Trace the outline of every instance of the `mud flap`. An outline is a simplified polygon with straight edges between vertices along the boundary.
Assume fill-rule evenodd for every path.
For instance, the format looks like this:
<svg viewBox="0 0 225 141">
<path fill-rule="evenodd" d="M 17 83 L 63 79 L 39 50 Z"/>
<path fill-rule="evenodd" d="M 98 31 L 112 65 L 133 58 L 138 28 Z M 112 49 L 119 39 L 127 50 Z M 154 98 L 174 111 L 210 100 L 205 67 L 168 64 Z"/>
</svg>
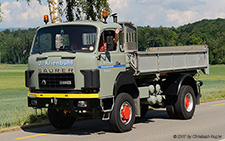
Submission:
<svg viewBox="0 0 225 141">
<path fill-rule="evenodd" d="M 141 117 L 141 109 L 140 100 L 140 96 L 139 94 L 137 98 L 133 99 L 135 104 L 135 116 L 137 117 Z"/>
</svg>

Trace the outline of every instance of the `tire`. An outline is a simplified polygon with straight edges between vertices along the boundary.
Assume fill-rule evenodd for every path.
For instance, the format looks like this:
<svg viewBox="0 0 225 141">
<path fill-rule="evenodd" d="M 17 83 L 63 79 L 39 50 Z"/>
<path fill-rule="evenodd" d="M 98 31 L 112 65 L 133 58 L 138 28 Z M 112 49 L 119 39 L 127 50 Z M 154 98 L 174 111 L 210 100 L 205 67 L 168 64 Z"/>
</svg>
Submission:
<svg viewBox="0 0 225 141">
<path fill-rule="evenodd" d="M 58 129 L 66 129 L 71 128 L 75 121 L 75 117 L 72 117 L 68 115 L 64 114 L 63 110 L 49 109 L 48 110 L 48 117 L 50 122 L 52 126 Z"/>
<path fill-rule="evenodd" d="M 109 123 L 112 129 L 117 132 L 124 132 L 129 131 L 131 130 L 135 120 L 135 105 L 133 99 L 129 94 L 125 93 L 120 93 L 116 98 L 113 110 L 110 117 Z"/>
<path fill-rule="evenodd" d="M 196 103 L 196 99 L 195 94 L 192 87 L 187 85 L 183 85 L 180 90 L 177 101 L 174 106 L 175 110 L 175 114 L 176 114 L 178 118 L 183 119 L 191 119 L 193 117 L 195 109 Z"/>
<path fill-rule="evenodd" d="M 169 103 L 166 107 L 167 112 L 169 117 L 173 119 L 191 119 L 193 117 L 195 109 L 196 103 L 196 98 L 192 87 L 188 85 L 183 85 L 180 90 L 179 94 L 178 94 L 177 98 L 172 96 L 168 97 L 167 98 L 168 103 Z"/>
<path fill-rule="evenodd" d="M 148 111 L 148 107 L 150 106 L 146 105 L 141 105 L 141 116 L 142 118 L 146 116 L 144 115 L 146 115 Z"/>
</svg>

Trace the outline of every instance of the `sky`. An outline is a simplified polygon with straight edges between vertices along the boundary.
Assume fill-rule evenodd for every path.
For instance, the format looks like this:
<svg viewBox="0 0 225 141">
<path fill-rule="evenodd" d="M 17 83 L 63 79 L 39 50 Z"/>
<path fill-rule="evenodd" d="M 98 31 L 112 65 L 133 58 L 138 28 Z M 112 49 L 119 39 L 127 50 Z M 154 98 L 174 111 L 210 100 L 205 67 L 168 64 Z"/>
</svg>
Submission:
<svg viewBox="0 0 225 141">
<path fill-rule="evenodd" d="M 202 20 L 203 19 L 210 19 L 225 18 L 225 0 L 109 0 L 110 6 L 114 13 L 117 13 L 119 21 L 129 21 L 133 22 L 136 26 L 146 26 L 157 27 L 161 26 L 166 27 L 176 27 Z M 44 25 L 43 19 L 43 15 L 49 14 L 49 8 L 48 10 L 47 0 L 43 0 L 41 5 L 35 0 L 31 0 L 29 5 L 23 0 L 15 1 L 17 0 L 0 0 L 3 20 L 0 24 L 0 28 L 29 28 L 36 27 Z"/>
</svg>

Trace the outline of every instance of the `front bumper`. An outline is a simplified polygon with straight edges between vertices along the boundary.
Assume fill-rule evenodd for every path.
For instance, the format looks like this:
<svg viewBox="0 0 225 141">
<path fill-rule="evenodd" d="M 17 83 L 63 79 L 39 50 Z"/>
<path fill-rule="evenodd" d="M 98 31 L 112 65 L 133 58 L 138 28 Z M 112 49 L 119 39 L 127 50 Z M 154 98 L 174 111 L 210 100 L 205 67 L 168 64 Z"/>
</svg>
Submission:
<svg viewBox="0 0 225 141">
<path fill-rule="evenodd" d="M 52 97 L 56 98 L 69 99 L 91 99 L 95 98 L 93 99 L 99 98 L 99 94 L 98 93 L 88 94 L 77 94 L 73 93 L 75 94 L 68 93 L 70 94 L 55 93 L 29 93 L 26 95 L 30 98 L 54 98 Z"/>
<path fill-rule="evenodd" d="M 94 107 L 95 107 L 99 105 L 99 95 L 98 93 L 86 94 L 80 93 L 82 94 L 68 93 L 46 93 L 29 93 L 27 94 L 28 98 L 28 105 L 29 107 L 38 108 L 49 108 L 68 109 L 81 109 L 77 106 L 78 101 L 85 101 L 88 103 L 88 107 L 85 108 Z"/>
</svg>

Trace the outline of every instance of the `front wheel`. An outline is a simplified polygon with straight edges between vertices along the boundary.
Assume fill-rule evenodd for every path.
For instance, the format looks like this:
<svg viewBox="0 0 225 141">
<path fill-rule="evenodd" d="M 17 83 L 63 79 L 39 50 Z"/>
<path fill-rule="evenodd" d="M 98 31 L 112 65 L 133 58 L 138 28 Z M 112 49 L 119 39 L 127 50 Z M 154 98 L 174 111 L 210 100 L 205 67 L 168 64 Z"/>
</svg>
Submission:
<svg viewBox="0 0 225 141">
<path fill-rule="evenodd" d="M 112 129 L 116 131 L 123 132 L 131 130 L 132 127 L 134 123 L 135 119 L 135 105 L 133 99 L 129 94 L 125 93 L 120 93 L 116 98 L 113 110 L 111 114 L 109 122 Z"/>
<path fill-rule="evenodd" d="M 63 111 L 64 110 L 48 109 L 48 116 L 49 120 L 53 127 L 54 127 L 58 129 L 66 129 L 71 128 L 75 121 L 75 117 L 73 117 L 69 116 L 68 112 L 66 115 Z"/>
</svg>

